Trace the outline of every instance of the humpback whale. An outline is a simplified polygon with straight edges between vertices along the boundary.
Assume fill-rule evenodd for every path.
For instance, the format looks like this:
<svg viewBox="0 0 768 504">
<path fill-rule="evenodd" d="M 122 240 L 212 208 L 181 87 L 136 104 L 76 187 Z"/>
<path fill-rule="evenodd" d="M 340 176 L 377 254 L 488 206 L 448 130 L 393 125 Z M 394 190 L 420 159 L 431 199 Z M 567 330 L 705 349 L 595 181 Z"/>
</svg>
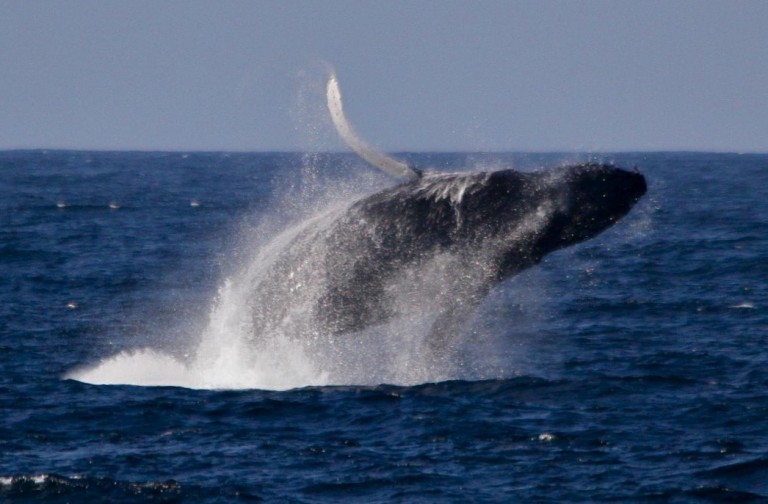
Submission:
<svg viewBox="0 0 768 504">
<path fill-rule="evenodd" d="M 640 173 L 605 164 L 586 163 L 523 173 L 510 169 L 487 172 L 443 173 L 418 170 L 404 162 L 376 151 L 359 138 L 345 116 L 338 81 L 334 74 L 328 81 L 326 98 L 331 118 L 338 132 L 347 145 L 369 163 L 402 180 L 398 184 L 352 202 L 285 238 L 284 247 L 254 288 L 253 311 L 254 332 L 268 331 L 290 320 L 303 320 L 302 330 L 328 338 L 359 331 L 404 317 L 427 315 L 435 317 L 425 341 L 428 348 L 440 353 L 450 349 L 461 326 L 492 288 L 505 279 L 539 263 L 547 254 L 592 238 L 619 221 L 646 192 L 646 180 Z"/>
</svg>

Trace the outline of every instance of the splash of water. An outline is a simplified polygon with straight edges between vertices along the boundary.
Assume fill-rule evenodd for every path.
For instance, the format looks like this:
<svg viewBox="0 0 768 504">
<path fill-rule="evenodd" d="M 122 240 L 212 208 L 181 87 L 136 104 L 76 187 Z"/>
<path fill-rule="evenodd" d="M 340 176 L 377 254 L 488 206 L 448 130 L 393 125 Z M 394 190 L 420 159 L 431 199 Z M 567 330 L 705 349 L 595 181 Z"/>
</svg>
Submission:
<svg viewBox="0 0 768 504">
<path fill-rule="evenodd" d="M 494 364 L 495 348 L 475 344 L 462 353 L 462 362 L 436 358 L 423 342 L 435 318 L 426 310 L 408 313 L 407 306 L 440 296 L 439 291 L 452 288 L 449 279 L 461 267 L 461 259 L 447 254 L 436 255 L 430 262 L 421 264 L 418 272 L 405 270 L 389 286 L 405 316 L 396 321 L 356 333 L 331 337 L 312 326 L 312 309 L 323 286 L 324 276 L 316 267 L 323 263 L 323 254 L 334 253 L 321 247 L 311 254 L 297 258 L 288 255 L 298 240 L 311 238 L 328 230 L 354 199 L 348 192 L 340 191 L 335 202 L 321 211 L 309 204 L 310 211 L 261 244 L 245 247 L 258 252 L 247 259 L 238 272 L 222 281 L 216 297 L 212 302 L 207 323 L 199 332 L 197 348 L 183 360 L 146 347 L 112 356 L 92 367 L 76 369 L 65 377 L 93 384 L 126 384 L 146 386 L 176 386 L 199 389 L 261 389 L 282 390 L 306 386 L 341 385 L 374 385 L 385 383 L 407 385 L 467 377 L 490 378 L 499 376 L 499 366 Z M 459 178 L 454 192 L 440 197 L 460 198 L 465 188 Z M 265 325 L 257 324 L 260 313 L 268 314 L 272 323 Z M 266 218 L 264 226 L 274 228 L 273 215 Z M 534 232 L 538 222 L 530 222 L 531 229 L 520 232 Z M 279 215 L 285 207 L 277 205 L 274 214 Z M 285 205 L 295 200 L 287 196 Z"/>
<path fill-rule="evenodd" d="M 66 378 L 93 384 L 124 384 L 146 386 L 176 386 L 199 389 L 243 389 L 252 388 L 280 390 L 312 385 L 324 385 L 328 383 L 328 376 L 307 353 L 308 349 L 304 343 L 281 330 L 255 338 L 253 324 L 252 289 L 258 287 L 265 274 L 282 252 L 302 231 L 315 225 L 326 216 L 321 215 L 309 218 L 287 229 L 270 240 L 233 276 L 224 280 L 212 305 L 207 324 L 201 331 L 197 348 L 188 358 L 183 360 L 150 348 L 127 351 L 103 360 L 95 366 L 76 369 L 67 374 Z"/>
</svg>

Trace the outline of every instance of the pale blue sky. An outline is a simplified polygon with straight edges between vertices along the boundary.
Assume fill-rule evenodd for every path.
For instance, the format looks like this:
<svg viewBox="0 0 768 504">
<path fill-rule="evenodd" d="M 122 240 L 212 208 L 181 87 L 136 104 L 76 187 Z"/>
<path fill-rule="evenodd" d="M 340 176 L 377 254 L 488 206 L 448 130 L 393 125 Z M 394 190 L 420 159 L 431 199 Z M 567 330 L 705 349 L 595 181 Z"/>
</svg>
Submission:
<svg viewBox="0 0 768 504">
<path fill-rule="evenodd" d="M 205 150 L 342 150 L 323 109 L 323 83 L 329 63 L 337 69 L 349 116 L 361 136 L 384 150 L 616 151 L 621 150 L 667 150 L 768 151 L 768 1 L 340 1 L 83 1 L 0 1 L 0 147 Z"/>
</svg>

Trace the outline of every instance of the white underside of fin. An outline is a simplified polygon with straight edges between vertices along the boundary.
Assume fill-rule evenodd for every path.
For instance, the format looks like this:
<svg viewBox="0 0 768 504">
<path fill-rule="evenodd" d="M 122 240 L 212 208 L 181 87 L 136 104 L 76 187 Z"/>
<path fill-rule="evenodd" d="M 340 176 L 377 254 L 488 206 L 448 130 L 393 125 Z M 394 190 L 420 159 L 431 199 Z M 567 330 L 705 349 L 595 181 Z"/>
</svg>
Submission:
<svg viewBox="0 0 768 504">
<path fill-rule="evenodd" d="M 413 180 L 418 179 L 420 174 L 405 163 L 375 150 L 368 145 L 357 136 L 344 114 L 342 100 L 337 78 L 334 73 L 330 78 L 327 85 L 327 103 L 331 118 L 339 135 L 349 147 L 366 161 L 393 176 Z"/>
</svg>

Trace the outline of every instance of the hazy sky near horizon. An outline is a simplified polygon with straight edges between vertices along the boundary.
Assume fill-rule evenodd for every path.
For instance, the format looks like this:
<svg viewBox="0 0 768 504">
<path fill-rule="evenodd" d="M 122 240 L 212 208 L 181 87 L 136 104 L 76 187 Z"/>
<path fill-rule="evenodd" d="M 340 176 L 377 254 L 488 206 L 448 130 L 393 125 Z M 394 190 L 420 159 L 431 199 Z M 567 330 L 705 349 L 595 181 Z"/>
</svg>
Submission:
<svg viewBox="0 0 768 504">
<path fill-rule="evenodd" d="M 768 6 L 767 0 L 695 1 L 426 1 L 322 1 L 74 0 L 65 2 L 0 0 L 0 148 L 53 148 L 175 150 L 342 150 L 324 107 L 324 82 L 331 65 L 338 73 L 348 115 L 361 137 L 383 150 L 548 151 L 694 150 L 768 152 Z"/>
</svg>

